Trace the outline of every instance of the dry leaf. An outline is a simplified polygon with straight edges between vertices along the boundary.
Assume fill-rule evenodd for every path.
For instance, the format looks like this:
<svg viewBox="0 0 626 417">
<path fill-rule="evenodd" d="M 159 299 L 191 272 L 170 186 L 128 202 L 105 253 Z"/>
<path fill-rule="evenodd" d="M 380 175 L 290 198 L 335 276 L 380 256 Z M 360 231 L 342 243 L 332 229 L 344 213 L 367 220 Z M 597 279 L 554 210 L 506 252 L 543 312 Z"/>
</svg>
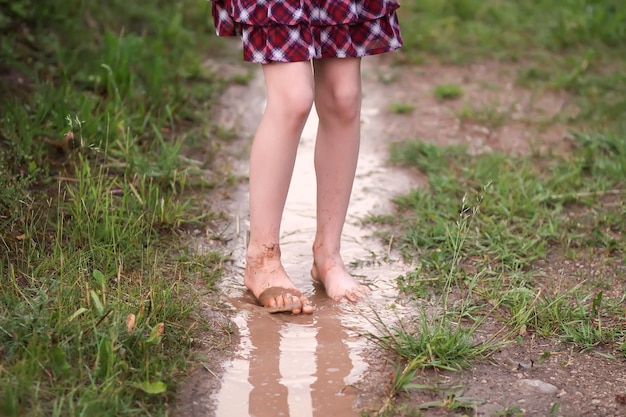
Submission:
<svg viewBox="0 0 626 417">
<path fill-rule="evenodd" d="M 127 331 L 130 335 L 132 333 L 135 327 L 136 322 L 136 318 L 135 314 L 132 314 L 132 313 L 127 316 L 126 321 Z"/>
</svg>

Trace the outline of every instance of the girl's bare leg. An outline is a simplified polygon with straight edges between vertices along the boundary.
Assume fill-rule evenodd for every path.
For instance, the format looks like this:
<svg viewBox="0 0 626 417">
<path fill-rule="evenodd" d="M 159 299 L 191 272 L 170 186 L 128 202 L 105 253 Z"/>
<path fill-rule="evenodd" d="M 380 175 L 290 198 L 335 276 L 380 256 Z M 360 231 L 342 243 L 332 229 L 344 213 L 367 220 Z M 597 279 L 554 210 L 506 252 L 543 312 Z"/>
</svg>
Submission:
<svg viewBox="0 0 626 417">
<path fill-rule="evenodd" d="M 281 263 L 279 239 L 281 219 L 294 166 L 297 148 L 303 128 L 313 103 L 313 76 L 310 62 L 296 62 L 294 63 L 275 63 L 264 65 L 263 69 L 267 91 L 267 105 L 253 142 L 250 160 L 250 240 L 247 250 L 247 259 L 244 282 L 262 304 L 271 311 L 290 311 L 295 314 L 304 313 L 312 313 L 314 309 L 307 298 L 298 291 L 287 275 Z"/>
<path fill-rule="evenodd" d="M 328 296 L 338 301 L 355 301 L 367 294 L 367 288 L 359 284 L 348 272 L 340 254 L 340 243 L 356 169 L 360 139 L 361 84 L 360 58 L 330 58 L 314 61 L 315 101 L 319 122 L 315 153 L 315 165 L 317 181 L 317 231 L 313 246 L 314 261 L 312 271 L 313 278 L 324 284 Z"/>
</svg>

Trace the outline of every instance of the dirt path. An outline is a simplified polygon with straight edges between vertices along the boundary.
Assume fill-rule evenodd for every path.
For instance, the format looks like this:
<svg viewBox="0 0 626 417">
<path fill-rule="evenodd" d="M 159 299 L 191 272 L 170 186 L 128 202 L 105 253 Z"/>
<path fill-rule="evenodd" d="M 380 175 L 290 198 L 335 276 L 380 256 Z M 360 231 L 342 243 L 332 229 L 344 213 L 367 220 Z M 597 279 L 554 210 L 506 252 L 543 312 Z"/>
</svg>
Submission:
<svg viewBox="0 0 626 417">
<path fill-rule="evenodd" d="M 367 401 L 356 387 L 367 368 L 366 353 L 367 343 L 362 334 L 371 330 L 372 309 L 391 322 L 402 309 L 394 304 L 396 299 L 395 278 L 410 267 L 396 258 L 372 236 L 373 230 L 361 224 L 370 213 L 390 213 L 390 198 L 417 185 L 408 173 L 387 165 L 388 145 L 382 129 L 379 89 L 368 87 L 374 79 L 366 75 L 363 109 L 363 139 L 350 210 L 344 231 L 343 252 L 353 274 L 372 289 L 372 298 L 360 306 L 339 306 L 329 300 L 322 288 L 315 286 L 310 278 L 311 246 L 315 231 L 315 176 L 313 168 L 314 143 L 317 121 L 315 110 L 311 115 L 303 133 L 283 220 L 282 235 L 283 262 L 292 279 L 311 299 L 318 309 L 313 316 L 269 315 L 258 306 L 243 286 L 243 263 L 247 234 L 247 183 L 243 182 L 223 195 L 222 208 L 230 216 L 225 233 L 233 262 L 226 277 L 221 284 L 233 314 L 231 318 L 237 339 L 233 347 L 234 354 L 220 366 L 222 374 L 218 379 L 218 370 L 197 371 L 183 391 L 179 414 L 191 416 L 313 416 L 355 417 L 359 415 L 354 403 Z M 235 144 L 241 151 L 233 164 L 236 174 L 245 178 L 248 143 L 264 107 L 264 91 L 261 74 L 257 71 L 248 86 L 234 85 L 226 92 L 219 125 L 235 128 L 242 139 Z"/>
<path fill-rule="evenodd" d="M 389 323 L 408 313 L 396 299 L 395 278 L 410 267 L 370 235 L 375 231 L 361 222 L 369 214 L 392 214 L 389 198 L 425 183 L 417 172 L 410 173 L 386 164 L 389 142 L 416 136 L 439 144 L 466 144 L 473 152 L 500 151 L 523 153 L 548 146 L 557 149 L 566 149 L 565 130 L 558 126 L 542 127 L 541 136 L 528 120 L 549 117 L 568 108 L 567 98 L 549 93 L 538 95 L 518 88 L 511 82 L 513 69 L 496 65 L 442 68 L 437 65 L 395 68 L 387 65 L 384 57 L 364 60 L 363 144 L 344 240 L 344 256 L 354 274 L 373 288 L 371 304 L 353 308 L 336 306 L 327 299 L 322 288 L 314 287 L 309 276 L 311 245 L 314 232 L 315 183 L 312 160 L 315 131 L 315 114 L 310 119 L 302 138 L 282 230 L 284 262 L 290 276 L 314 302 L 319 310 L 311 317 L 266 314 L 246 292 L 242 284 L 244 251 L 247 235 L 247 181 L 211 197 L 213 206 L 229 214 L 226 222 L 219 226 L 233 261 L 222 284 L 224 302 L 219 308 L 207 306 L 206 315 L 229 335 L 226 350 L 213 349 L 207 343 L 206 359 L 184 386 L 178 402 L 178 415 L 192 417 L 229 416 L 356 417 L 362 408 L 375 413 L 388 386 L 393 369 L 381 354 L 373 351 L 361 333 L 369 331 L 373 308 Z M 423 372 L 416 382 L 431 386 L 458 386 L 454 398 L 467 399 L 470 408 L 420 407 L 428 403 L 444 405 L 448 390 L 417 390 L 401 397 L 394 414 L 430 416 L 452 415 L 511 416 L 626 416 L 626 410 L 614 401 L 614 394 L 626 385 L 626 368 L 597 354 L 572 355 L 565 345 L 532 338 L 529 343 L 508 345 L 491 359 L 460 373 Z M 249 142 L 264 106 L 264 91 L 260 75 L 257 71 L 248 85 L 234 85 L 224 94 L 218 125 L 235 131 L 238 138 L 229 147 L 234 175 L 246 179 Z M 433 86 L 445 83 L 462 84 L 468 101 L 481 104 L 485 114 L 474 114 L 482 123 L 464 119 L 461 101 L 443 103 L 433 98 Z M 225 74 L 250 71 L 250 65 L 217 63 Z M 389 110 L 394 102 L 416 106 L 412 115 L 394 114 Z M 222 243 L 203 240 L 197 242 L 199 251 Z M 539 362 L 539 357 L 545 352 L 554 352 L 548 360 Z"/>
</svg>

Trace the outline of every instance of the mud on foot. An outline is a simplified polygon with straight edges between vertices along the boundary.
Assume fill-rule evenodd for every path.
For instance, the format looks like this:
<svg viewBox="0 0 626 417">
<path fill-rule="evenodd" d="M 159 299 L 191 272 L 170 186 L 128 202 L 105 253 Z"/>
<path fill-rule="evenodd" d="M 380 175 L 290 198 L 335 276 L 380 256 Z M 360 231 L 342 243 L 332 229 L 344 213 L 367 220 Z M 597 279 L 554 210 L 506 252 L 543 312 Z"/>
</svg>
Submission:
<svg viewBox="0 0 626 417">
<path fill-rule="evenodd" d="M 244 278 L 244 284 L 254 295 L 260 304 L 270 313 L 289 312 L 296 314 L 310 314 L 315 310 L 309 300 L 296 288 L 287 275 L 280 260 L 280 250 L 277 244 L 264 246 L 262 250 L 256 252 L 249 248 Z"/>
</svg>

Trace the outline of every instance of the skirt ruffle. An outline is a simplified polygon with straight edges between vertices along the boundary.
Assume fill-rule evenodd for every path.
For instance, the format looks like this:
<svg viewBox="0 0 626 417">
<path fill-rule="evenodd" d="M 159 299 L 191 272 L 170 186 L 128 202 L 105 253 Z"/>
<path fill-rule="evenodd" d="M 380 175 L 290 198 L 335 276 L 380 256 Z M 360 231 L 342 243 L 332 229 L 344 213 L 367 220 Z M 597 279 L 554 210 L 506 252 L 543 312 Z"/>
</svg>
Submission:
<svg viewBox="0 0 626 417">
<path fill-rule="evenodd" d="M 217 34 L 221 36 L 242 36 L 244 60 L 258 63 L 307 61 L 313 59 L 355 57 L 380 54 L 398 49 L 402 44 L 400 29 L 395 11 L 399 6 L 395 0 L 212 0 L 212 11 Z"/>
<path fill-rule="evenodd" d="M 295 62 L 315 59 L 332 58 L 361 57 L 389 52 L 399 48 L 403 44 L 395 12 L 380 18 L 355 24 L 334 25 L 326 26 L 311 26 L 303 24 L 291 26 L 260 26 L 242 25 L 243 59 L 247 61 L 265 64 L 271 62 Z"/>
<path fill-rule="evenodd" d="M 377 19 L 389 14 L 397 9 L 399 5 L 396 0 L 212 0 L 214 8 L 214 18 L 225 19 L 230 18 L 232 22 L 256 26 L 262 26 L 307 24 L 317 26 L 324 26 L 346 24 L 353 24 Z M 226 33 L 221 33 L 216 24 L 218 35 L 224 36 L 233 36 Z"/>
</svg>

